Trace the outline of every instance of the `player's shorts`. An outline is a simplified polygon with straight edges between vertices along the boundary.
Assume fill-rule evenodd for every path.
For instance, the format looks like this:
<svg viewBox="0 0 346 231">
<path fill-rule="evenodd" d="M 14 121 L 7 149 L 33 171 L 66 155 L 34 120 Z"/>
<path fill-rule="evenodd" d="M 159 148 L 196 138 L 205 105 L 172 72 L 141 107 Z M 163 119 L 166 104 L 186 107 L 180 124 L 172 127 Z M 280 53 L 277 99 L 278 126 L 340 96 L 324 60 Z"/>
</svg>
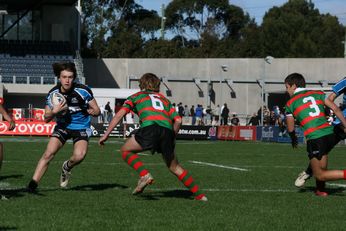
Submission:
<svg viewBox="0 0 346 231">
<path fill-rule="evenodd" d="M 90 128 L 78 130 L 72 130 L 64 128 L 60 128 L 56 127 L 55 128 L 51 137 L 55 137 L 59 139 L 63 145 L 66 141 L 71 138 L 73 139 L 73 143 L 75 144 L 77 142 L 81 140 L 89 141 L 89 139 L 92 133 L 92 131 Z"/>
<path fill-rule="evenodd" d="M 173 130 L 155 124 L 153 125 L 147 126 L 134 131 L 134 135 L 135 139 L 140 145 L 144 150 L 151 150 L 152 154 L 156 152 L 161 153 L 166 160 L 174 160 L 175 140 L 175 135 Z"/>
<path fill-rule="evenodd" d="M 346 134 L 343 130 L 343 128 L 342 124 L 337 124 L 339 125 L 334 125 L 334 133 L 336 136 L 335 145 L 341 141 L 342 140 L 346 139 Z"/>
<path fill-rule="evenodd" d="M 335 143 L 337 138 L 335 134 L 334 133 L 319 138 L 313 139 L 307 141 L 307 150 L 309 159 L 316 158 L 320 161 L 323 155 L 327 155 L 335 145 Z"/>
</svg>

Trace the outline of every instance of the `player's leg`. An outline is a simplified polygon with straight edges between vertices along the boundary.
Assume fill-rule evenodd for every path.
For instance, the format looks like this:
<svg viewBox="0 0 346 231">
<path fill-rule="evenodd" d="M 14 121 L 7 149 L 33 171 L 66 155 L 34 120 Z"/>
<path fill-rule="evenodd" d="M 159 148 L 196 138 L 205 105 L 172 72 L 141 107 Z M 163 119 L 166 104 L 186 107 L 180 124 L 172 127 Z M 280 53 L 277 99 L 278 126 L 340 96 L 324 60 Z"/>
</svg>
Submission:
<svg viewBox="0 0 346 231">
<path fill-rule="evenodd" d="M 137 153 L 138 152 L 142 150 L 143 150 L 142 146 L 137 142 L 135 136 L 131 136 L 125 143 L 121 148 L 122 159 L 139 174 L 139 179 L 136 188 L 132 191 L 133 195 L 139 194 L 143 192 L 146 186 L 151 185 L 154 181 L 154 180 L 152 176 L 148 170 L 144 165 Z M 135 134 L 138 135 L 137 139 L 141 139 L 141 135 Z M 138 132 L 142 134 L 142 131 Z"/>
<path fill-rule="evenodd" d="M 55 155 L 64 144 L 56 137 L 51 137 L 48 143 L 45 151 L 39 161 L 36 167 L 33 177 L 28 186 L 28 189 L 31 193 L 35 191 L 41 179 L 47 170 L 48 168 L 49 162 L 53 159 Z"/>
<path fill-rule="evenodd" d="M 3 159 L 3 145 L 4 144 L 0 143 L 0 170 L 1 170 Z"/>
<path fill-rule="evenodd" d="M 170 157 L 166 155 L 163 154 L 163 158 L 167 166 L 172 173 L 177 176 L 177 177 L 193 194 L 193 195 L 197 201 L 198 200 L 207 201 L 207 198 L 204 193 L 202 193 L 199 187 L 195 182 L 190 173 L 180 165 L 177 159 L 175 154 L 173 153 Z"/>
<path fill-rule="evenodd" d="M 64 161 L 62 167 L 60 179 L 60 186 L 64 188 L 68 185 L 71 173 L 72 168 L 79 164 L 84 160 L 87 153 L 88 147 L 88 140 L 87 140 L 80 139 L 75 141 L 73 149 L 73 153 L 69 160 Z"/>
</svg>

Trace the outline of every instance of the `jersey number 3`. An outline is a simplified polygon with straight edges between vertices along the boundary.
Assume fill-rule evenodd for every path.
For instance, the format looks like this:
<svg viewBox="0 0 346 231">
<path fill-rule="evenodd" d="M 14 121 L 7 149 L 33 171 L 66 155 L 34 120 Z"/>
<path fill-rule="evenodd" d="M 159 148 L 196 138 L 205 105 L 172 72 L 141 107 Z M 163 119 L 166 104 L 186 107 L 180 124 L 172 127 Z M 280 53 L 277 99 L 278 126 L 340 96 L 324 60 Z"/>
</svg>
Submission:
<svg viewBox="0 0 346 231">
<path fill-rule="evenodd" d="M 159 97 L 154 94 L 149 94 L 149 96 L 151 99 L 152 105 L 154 109 L 159 110 L 164 110 L 164 106 L 162 101 L 161 101 Z"/>
<path fill-rule="evenodd" d="M 320 114 L 320 110 L 314 98 L 310 96 L 309 97 L 305 97 L 303 100 L 303 103 L 306 103 L 310 101 L 312 103 L 309 106 L 310 108 L 314 110 L 314 111 L 309 112 L 309 115 L 312 117 L 318 116 Z"/>
</svg>

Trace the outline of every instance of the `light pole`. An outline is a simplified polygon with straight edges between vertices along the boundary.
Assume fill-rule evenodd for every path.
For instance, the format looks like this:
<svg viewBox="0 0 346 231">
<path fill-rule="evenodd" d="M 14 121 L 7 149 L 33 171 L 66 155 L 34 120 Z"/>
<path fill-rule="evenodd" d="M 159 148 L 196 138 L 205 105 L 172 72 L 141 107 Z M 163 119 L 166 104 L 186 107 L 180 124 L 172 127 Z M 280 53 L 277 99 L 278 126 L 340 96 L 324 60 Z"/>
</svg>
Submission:
<svg viewBox="0 0 346 231">
<path fill-rule="evenodd" d="M 267 106 L 267 101 L 265 95 L 265 88 L 266 80 L 265 82 L 266 76 L 266 63 L 269 64 L 271 64 L 274 59 L 274 57 L 270 56 L 268 56 L 264 58 L 263 69 L 263 75 L 260 83 L 261 87 L 261 121 L 260 125 L 263 126 L 264 118 L 264 106 Z"/>
</svg>

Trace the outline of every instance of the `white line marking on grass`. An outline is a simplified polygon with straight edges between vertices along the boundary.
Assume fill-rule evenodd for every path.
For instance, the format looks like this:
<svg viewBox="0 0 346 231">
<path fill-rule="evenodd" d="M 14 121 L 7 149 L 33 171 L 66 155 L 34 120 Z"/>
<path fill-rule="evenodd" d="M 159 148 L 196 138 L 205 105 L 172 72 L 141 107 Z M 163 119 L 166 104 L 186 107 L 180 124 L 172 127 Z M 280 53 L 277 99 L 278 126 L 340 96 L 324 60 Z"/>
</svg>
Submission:
<svg viewBox="0 0 346 231">
<path fill-rule="evenodd" d="M 228 166 L 215 164 L 211 163 L 196 161 L 188 161 L 195 164 L 199 164 L 204 165 L 216 167 L 229 169 L 241 171 L 248 171 L 250 170 L 246 169 L 235 167 Z"/>
<path fill-rule="evenodd" d="M 331 183 L 327 183 L 328 185 L 341 187 L 346 188 L 346 185 L 345 184 Z"/>
</svg>

